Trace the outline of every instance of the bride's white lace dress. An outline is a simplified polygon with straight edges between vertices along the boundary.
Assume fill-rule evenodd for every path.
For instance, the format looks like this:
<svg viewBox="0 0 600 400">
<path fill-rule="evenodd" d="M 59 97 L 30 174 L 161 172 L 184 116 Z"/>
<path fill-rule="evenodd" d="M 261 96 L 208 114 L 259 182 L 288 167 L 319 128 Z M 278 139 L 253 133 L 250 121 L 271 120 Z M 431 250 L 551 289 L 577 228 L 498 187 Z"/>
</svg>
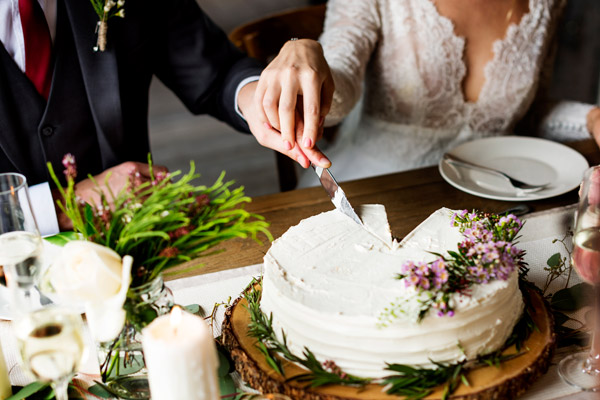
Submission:
<svg viewBox="0 0 600 400">
<path fill-rule="evenodd" d="M 509 26 L 504 38 L 493 44 L 493 58 L 485 67 L 485 83 L 476 102 L 465 102 L 461 84 L 467 70 L 463 58 L 465 40 L 455 34 L 453 22 L 440 14 L 432 0 L 329 0 L 324 32 L 320 39 L 336 85 L 333 105 L 327 120 L 328 124 L 337 123 L 350 112 L 362 95 L 358 123 L 345 122 L 335 145 L 326 152 L 333 162 L 332 171 L 339 181 L 387 173 L 436 164 L 444 151 L 466 141 L 483 137 L 512 134 L 515 124 L 522 119 L 534 101 L 559 14 L 563 7 L 564 0 L 529 0 L 529 10 L 518 23 Z M 540 124 L 541 135 L 556 140 L 574 140 L 589 136 L 584 123 L 591 106 L 570 102 L 561 102 L 552 108 Z M 300 180 L 303 186 L 318 183 L 308 173 Z"/>
</svg>

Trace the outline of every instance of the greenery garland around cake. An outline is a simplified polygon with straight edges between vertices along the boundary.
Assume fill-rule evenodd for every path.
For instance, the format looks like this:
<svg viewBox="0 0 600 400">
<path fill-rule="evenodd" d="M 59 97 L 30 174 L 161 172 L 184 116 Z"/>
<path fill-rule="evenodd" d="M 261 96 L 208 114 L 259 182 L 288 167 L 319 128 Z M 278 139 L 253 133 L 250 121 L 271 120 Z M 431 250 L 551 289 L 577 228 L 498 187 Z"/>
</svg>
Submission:
<svg viewBox="0 0 600 400">
<path fill-rule="evenodd" d="M 470 369 L 486 366 L 499 366 L 502 362 L 519 356 L 523 345 L 533 331 L 537 329 L 531 314 L 532 308 L 527 288 L 534 286 L 525 279 L 528 270 L 523 258 L 524 252 L 513 245 L 522 226 L 521 221 L 513 215 L 500 216 L 493 214 L 464 210 L 453 214 L 451 225 L 457 227 L 463 235 L 463 240 L 458 246 L 458 251 L 448 251 L 446 255 L 436 254 L 437 258 L 431 262 L 406 262 L 396 278 L 403 280 L 406 286 L 415 288 L 420 297 L 419 321 L 432 311 L 439 316 L 451 317 L 455 314 L 451 298 L 452 293 L 468 294 L 469 287 L 495 280 L 507 280 L 515 270 L 519 269 L 519 285 L 523 295 L 525 306 L 523 314 L 502 348 L 473 360 L 449 364 L 432 361 L 436 368 L 419 368 L 398 364 L 387 364 L 386 370 L 390 371 L 390 375 L 379 379 L 364 378 L 345 373 L 331 360 L 320 362 L 306 346 L 302 355 L 292 353 L 288 347 L 284 330 L 279 340 L 272 325 L 272 315 L 267 316 L 260 308 L 260 292 L 257 281 L 253 281 L 245 292 L 245 298 L 250 316 L 249 335 L 257 340 L 257 347 L 270 367 L 284 376 L 281 358 L 303 366 L 308 372 L 289 379 L 307 383 L 313 388 L 331 384 L 360 387 L 370 384 L 381 384 L 388 395 L 404 396 L 408 399 L 420 399 L 431 393 L 436 386 L 445 385 L 443 399 L 447 398 L 454 392 L 461 382 L 468 386 L 466 372 Z M 389 306 L 380 317 L 383 325 L 392 321 L 401 311 L 400 303 Z M 504 350 L 514 345 L 518 351 L 514 354 L 504 355 Z"/>
</svg>

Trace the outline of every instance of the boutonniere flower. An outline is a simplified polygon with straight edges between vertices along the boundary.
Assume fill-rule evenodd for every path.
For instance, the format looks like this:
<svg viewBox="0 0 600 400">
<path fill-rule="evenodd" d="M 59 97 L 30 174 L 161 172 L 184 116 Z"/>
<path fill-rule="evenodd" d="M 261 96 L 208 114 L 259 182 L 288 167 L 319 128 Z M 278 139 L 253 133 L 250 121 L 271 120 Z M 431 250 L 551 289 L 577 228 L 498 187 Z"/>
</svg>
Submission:
<svg viewBox="0 0 600 400">
<path fill-rule="evenodd" d="M 124 11 L 125 0 L 90 0 L 99 18 L 96 29 L 97 37 L 97 43 L 93 51 L 105 51 L 107 41 L 108 19 L 116 16 L 123 18 L 125 17 L 125 9 Z"/>
</svg>

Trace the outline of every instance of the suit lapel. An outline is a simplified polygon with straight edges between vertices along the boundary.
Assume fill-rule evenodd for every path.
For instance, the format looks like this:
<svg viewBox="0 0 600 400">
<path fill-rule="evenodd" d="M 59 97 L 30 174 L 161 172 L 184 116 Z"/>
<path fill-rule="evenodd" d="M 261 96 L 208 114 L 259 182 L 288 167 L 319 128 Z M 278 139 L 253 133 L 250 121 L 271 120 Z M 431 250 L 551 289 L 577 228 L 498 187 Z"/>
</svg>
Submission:
<svg viewBox="0 0 600 400">
<path fill-rule="evenodd" d="M 77 53 L 90 106 L 96 128 L 101 151 L 102 164 L 105 168 L 114 165 L 119 158 L 118 154 L 122 152 L 123 134 L 123 126 L 117 64 L 115 49 L 109 40 L 106 51 L 96 53 L 93 49 L 96 44 L 96 38 L 95 29 L 98 19 L 89 0 L 63 0 L 65 5 L 72 29 Z"/>
<path fill-rule="evenodd" d="M 16 115 L 17 111 L 14 104 L 15 94 L 26 93 L 32 90 L 33 86 L 23 74 L 23 79 L 12 79 L 9 83 L 8 69 L 13 68 L 12 74 L 20 74 L 21 72 L 10 56 L 6 51 L 2 43 L 0 43 L 0 62 L 5 65 L 0 67 L 0 147 L 11 163 L 16 167 L 17 171 L 27 176 L 33 176 L 34 170 L 31 166 L 29 154 L 23 146 L 27 146 L 28 140 L 22 136 L 22 127 L 16 121 Z M 38 109 L 39 105 L 30 102 L 35 100 L 35 96 L 18 96 L 20 102 L 24 109 L 33 111 Z"/>
</svg>

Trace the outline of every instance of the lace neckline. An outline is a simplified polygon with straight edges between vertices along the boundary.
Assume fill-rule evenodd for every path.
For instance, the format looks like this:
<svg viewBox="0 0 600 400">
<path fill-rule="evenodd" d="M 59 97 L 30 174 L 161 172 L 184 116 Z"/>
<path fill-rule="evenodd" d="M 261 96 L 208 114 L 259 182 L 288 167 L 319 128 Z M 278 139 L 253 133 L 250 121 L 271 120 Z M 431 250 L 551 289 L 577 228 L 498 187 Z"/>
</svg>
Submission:
<svg viewBox="0 0 600 400">
<path fill-rule="evenodd" d="M 447 33 L 446 37 L 450 37 L 458 43 L 456 55 L 458 64 L 460 67 L 460 76 L 456 96 L 459 97 L 462 104 L 467 107 L 474 107 L 481 103 L 490 89 L 492 82 L 490 78 L 491 72 L 499 61 L 500 55 L 505 47 L 509 44 L 514 41 L 514 37 L 528 25 L 530 24 L 532 19 L 535 14 L 534 9 L 538 4 L 535 0 L 528 0 L 528 10 L 520 19 L 518 23 L 511 22 L 508 26 L 503 37 L 495 40 L 492 44 L 493 57 L 484 65 L 484 82 L 480 90 L 476 101 L 467 101 L 462 84 L 467 72 L 467 66 L 464 58 L 466 38 L 457 34 L 455 30 L 455 23 L 448 17 L 441 14 L 433 0 L 423 0 L 423 3 L 427 6 L 443 28 Z"/>
</svg>

